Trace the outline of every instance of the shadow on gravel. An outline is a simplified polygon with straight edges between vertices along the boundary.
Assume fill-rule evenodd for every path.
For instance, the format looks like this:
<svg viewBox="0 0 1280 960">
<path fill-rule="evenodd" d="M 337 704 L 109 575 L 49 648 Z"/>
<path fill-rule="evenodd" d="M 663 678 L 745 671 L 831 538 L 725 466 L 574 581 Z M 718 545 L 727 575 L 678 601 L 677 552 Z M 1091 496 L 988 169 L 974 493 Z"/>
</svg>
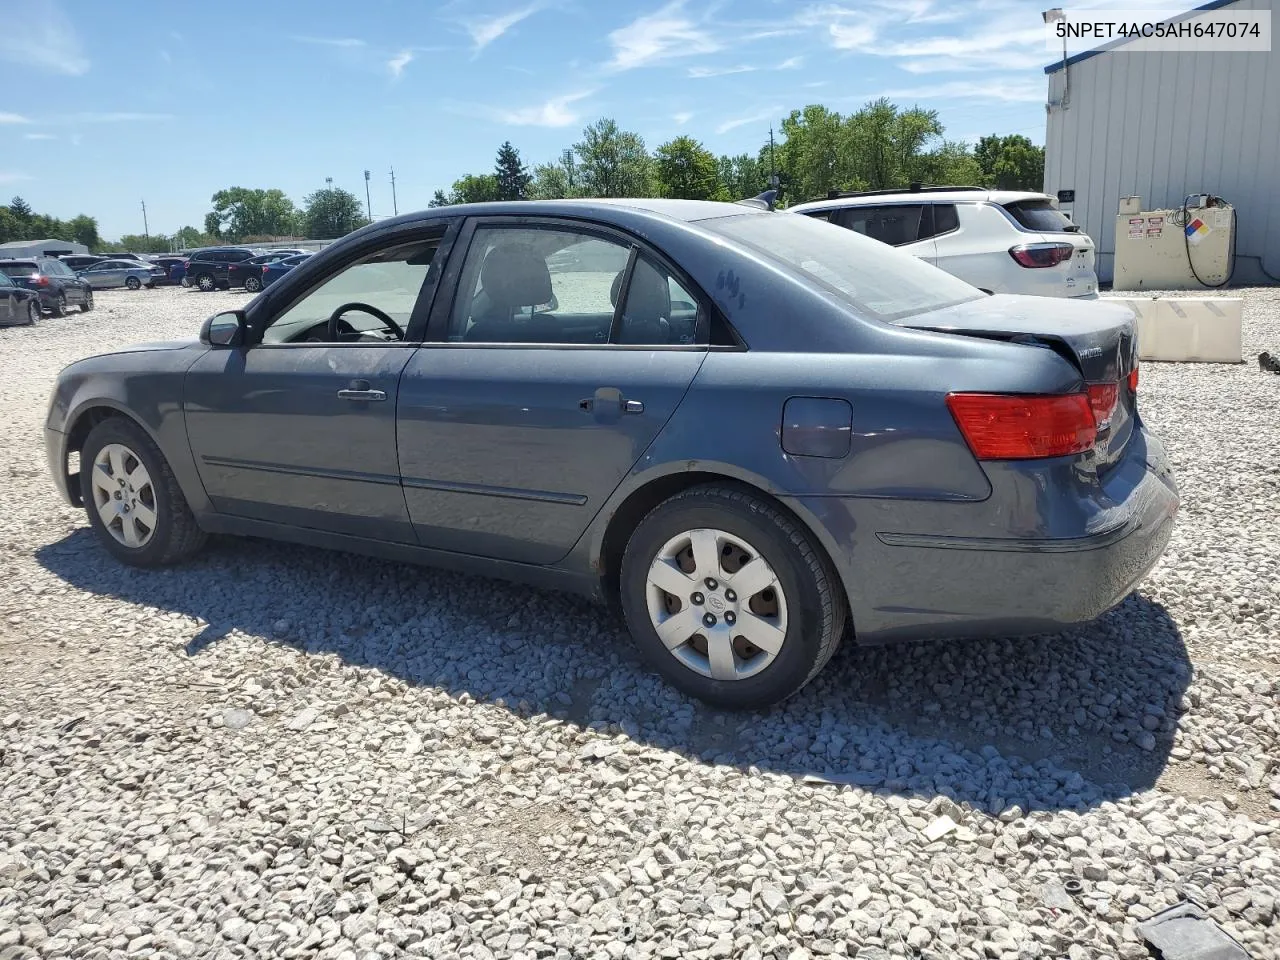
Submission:
<svg viewBox="0 0 1280 960">
<path fill-rule="evenodd" d="M 625 632 L 606 610 L 576 598 L 474 577 L 262 541 L 215 540 L 198 560 L 177 570 L 139 571 L 115 563 L 83 528 L 37 551 L 38 562 L 75 588 L 205 620 L 209 624 L 186 648 L 190 657 L 217 657 L 217 641 L 233 629 L 311 652 L 334 652 L 346 663 L 370 667 L 414 685 L 427 685 L 504 703 L 518 714 L 549 713 L 581 726 L 626 733 L 632 739 L 706 762 L 860 785 L 869 789 L 968 802 L 994 813 L 1016 804 L 1025 810 L 1087 807 L 1153 786 L 1166 762 L 1183 692 L 1193 674 L 1179 629 L 1163 607 L 1136 593 L 1093 624 L 1054 636 L 924 643 L 868 649 L 846 645 L 816 680 L 785 704 L 765 714 L 733 714 L 709 709 L 676 693 L 641 664 Z"/>
</svg>

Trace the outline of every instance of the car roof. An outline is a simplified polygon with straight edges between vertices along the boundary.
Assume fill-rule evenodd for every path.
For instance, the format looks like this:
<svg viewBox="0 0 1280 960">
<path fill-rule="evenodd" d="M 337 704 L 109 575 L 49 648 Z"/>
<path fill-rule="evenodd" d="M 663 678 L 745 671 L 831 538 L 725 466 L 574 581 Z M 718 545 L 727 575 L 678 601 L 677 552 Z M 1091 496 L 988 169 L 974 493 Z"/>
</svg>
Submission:
<svg viewBox="0 0 1280 960">
<path fill-rule="evenodd" d="M 709 201 L 655 198 L 573 198 L 553 200 L 500 201 L 452 205 L 426 209 L 377 222 L 376 227 L 410 223 L 429 217 L 471 215 L 510 215 L 596 217 L 615 221 L 620 207 L 662 216 L 677 221 L 692 222 L 723 217 L 762 212 L 757 208 L 736 203 Z"/>
<path fill-rule="evenodd" d="M 993 190 L 969 190 L 914 192 L 906 190 L 896 193 L 876 193 L 810 201 L 790 206 L 787 210 L 795 212 L 807 211 L 925 200 L 932 202 L 988 202 L 1004 204 L 1028 200 L 1052 200 L 1050 196 L 1041 192 Z"/>
</svg>

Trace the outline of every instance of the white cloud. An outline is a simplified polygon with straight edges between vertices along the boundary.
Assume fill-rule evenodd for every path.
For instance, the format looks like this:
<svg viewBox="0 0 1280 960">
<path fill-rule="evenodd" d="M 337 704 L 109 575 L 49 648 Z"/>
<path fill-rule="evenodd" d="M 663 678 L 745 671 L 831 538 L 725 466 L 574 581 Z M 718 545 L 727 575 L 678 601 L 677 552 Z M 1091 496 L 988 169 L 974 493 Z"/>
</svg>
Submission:
<svg viewBox="0 0 1280 960">
<path fill-rule="evenodd" d="M 33 179 L 30 175 L 23 173 L 12 171 L 0 171 L 0 184 L 6 184 L 29 180 Z"/>
<path fill-rule="evenodd" d="M 753 72 L 759 68 L 749 65 L 738 65 L 718 68 L 710 67 L 691 67 L 688 71 L 689 78 L 708 78 Z"/>
<path fill-rule="evenodd" d="M 397 79 L 401 76 L 404 69 L 414 58 L 413 53 L 408 50 L 403 50 L 387 61 L 386 65 L 393 77 Z"/>
<path fill-rule="evenodd" d="M 1043 85 L 1034 77 L 1007 80 L 995 79 L 972 81 L 959 80 L 929 86 L 882 91 L 848 99 L 864 102 L 884 97 L 897 101 L 963 100 L 995 101 L 1018 103 L 1042 102 L 1044 97 Z"/>
<path fill-rule="evenodd" d="M 349 37 L 337 37 L 291 36 L 290 39 L 296 42 L 308 44 L 345 48 L 356 48 L 365 46 L 366 42 L 362 39 Z"/>
<path fill-rule="evenodd" d="M 57 139 L 56 135 L 45 133 L 28 133 L 24 135 L 23 139 L 31 141 L 48 141 Z"/>
<path fill-rule="evenodd" d="M 804 27 L 817 28 L 825 32 L 830 45 L 840 50 L 864 50 L 874 43 L 878 34 L 878 28 L 885 19 L 865 9 L 856 10 L 834 4 L 806 6 L 795 18 L 796 23 Z"/>
<path fill-rule="evenodd" d="M 798 69 L 805 63 L 805 56 L 793 56 L 779 63 L 774 69 L 781 71 L 784 70 Z"/>
<path fill-rule="evenodd" d="M 718 125 L 714 131 L 718 134 L 723 134 L 740 127 L 769 120 L 781 115 L 782 110 L 781 106 L 774 106 L 750 114 L 727 120 Z"/>
<path fill-rule="evenodd" d="M 539 10 L 541 5 L 536 3 L 498 15 L 485 17 L 478 17 L 468 21 L 464 21 L 463 25 L 472 39 L 475 51 L 479 51 L 498 39 L 512 28 Z"/>
<path fill-rule="evenodd" d="M 542 103 L 527 107 L 513 109 L 501 107 L 481 107 L 482 111 L 499 122 L 518 126 L 565 127 L 577 123 L 581 118 L 580 112 L 573 108 L 572 104 L 590 97 L 595 91 L 588 90 L 551 98 Z"/>
<path fill-rule="evenodd" d="M 684 14 L 684 0 L 674 0 L 655 12 L 642 16 L 610 33 L 608 39 L 614 54 L 608 65 L 610 69 L 621 71 L 647 66 L 669 59 L 714 53 L 722 49 L 723 44 L 697 23 Z"/>
<path fill-rule="evenodd" d="M 68 76 L 81 76 L 89 70 L 90 62 L 85 56 L 80 38 L 74 28 L 53 0 L 34 0 L 24 7 L 20 14 L 9 11 L 5 20 L 6 31 L 4 42 L 0 42 L 0 60 Z"/>
<path fill-rule="evenodd" d="M 0 112 L 0 124 L 27 124 L 32 122 L 30 119 L 20 114 L 7 112 Z"/>
<path fill-rule="evenodd" d="M 678 126 L 684 126 L 692 119 L 694 115 L 692 112 L 683 111 L 672 115 L 671 120 Z"/>
</svg>

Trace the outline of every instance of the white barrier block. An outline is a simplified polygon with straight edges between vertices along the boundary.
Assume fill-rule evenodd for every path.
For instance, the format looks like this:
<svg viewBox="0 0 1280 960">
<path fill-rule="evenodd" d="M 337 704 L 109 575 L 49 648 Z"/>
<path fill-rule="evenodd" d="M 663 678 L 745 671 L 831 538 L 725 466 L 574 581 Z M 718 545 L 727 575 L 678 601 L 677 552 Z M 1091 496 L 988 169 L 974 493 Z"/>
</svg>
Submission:
<svg viewBox="0 0 1280 960">
<path fill-rule="evenodd" d="M 1127 306 L 1134 311 L 1140 360 L 1177 362 L 1242 363 L 1242 299 L 1225 297 L 1146 298 L 1130 297 L 1103 297 L 1102 299 Z"/>
</svg>

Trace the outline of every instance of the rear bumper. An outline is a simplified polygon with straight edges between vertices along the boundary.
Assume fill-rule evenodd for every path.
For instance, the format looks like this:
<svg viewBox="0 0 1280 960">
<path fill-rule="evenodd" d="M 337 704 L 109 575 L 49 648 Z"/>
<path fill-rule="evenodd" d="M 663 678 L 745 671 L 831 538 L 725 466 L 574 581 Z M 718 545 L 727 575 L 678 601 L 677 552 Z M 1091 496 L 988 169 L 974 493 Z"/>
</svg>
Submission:
<svg viewBox="0 0 1280 960">
<path fill-rule="evenodd" d="M 845 583 L 857 636 L 863 644 L 938 637 L 1002 636 L 1052 632 L 1096 618 L 1122 600 L 1142 580 L 1163 554 L 1171 536 L 1180 499 L 1160 442 L 1143 433 L 1142 454 L 1129 456 L 1103 483 L 1100 506 L 1086 533 L 1073 536 L 1026 537 L 957 535 L 949 532 L 867 530 L 870 525 L 885 518 L 884 512 L 866 511 L 848 498 L 803 498 L 792 505 L 822 524 L 827 537 L 842 529 L 851 535 L 827 544 Z M 957 516 L 970 507 L 956 504 Z"/>
</svg>

